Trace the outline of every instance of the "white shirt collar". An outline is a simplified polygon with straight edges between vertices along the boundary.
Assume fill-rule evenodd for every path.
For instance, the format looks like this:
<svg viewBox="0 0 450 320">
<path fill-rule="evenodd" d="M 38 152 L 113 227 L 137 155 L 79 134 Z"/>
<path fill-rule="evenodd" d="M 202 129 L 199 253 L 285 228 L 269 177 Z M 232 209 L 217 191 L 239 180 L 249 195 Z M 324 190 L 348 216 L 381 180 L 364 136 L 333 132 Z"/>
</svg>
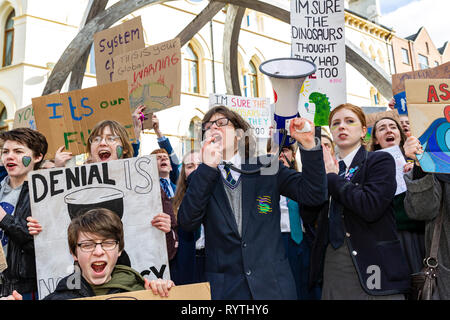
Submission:
<svg viewBox="0 0 450 320">
<path fill-rule="evenodd" d="M 226 161 L 225 162 L 233 164 L 236 167 L 240 169 L 241 167 L 242 160 L 241 159 L 241 155 L 240 157 L 239 153 L 236 153 L 230 160 Z M 222 169 L 225 166 L 222 164 L 218 167 Z"/>
<path fill-rule="evenodd" d="M 338 155 L 337 154 L 337 159 L 338 161 L 343 160 L 346 166 L 346 171 L 347 173 L 349 169 L 354 158 L 356 154 L 359 150 L 361 146 L 361 145 L 356 148 L 350 153 L 345 157 L 343 159 Z"/>
</svg>

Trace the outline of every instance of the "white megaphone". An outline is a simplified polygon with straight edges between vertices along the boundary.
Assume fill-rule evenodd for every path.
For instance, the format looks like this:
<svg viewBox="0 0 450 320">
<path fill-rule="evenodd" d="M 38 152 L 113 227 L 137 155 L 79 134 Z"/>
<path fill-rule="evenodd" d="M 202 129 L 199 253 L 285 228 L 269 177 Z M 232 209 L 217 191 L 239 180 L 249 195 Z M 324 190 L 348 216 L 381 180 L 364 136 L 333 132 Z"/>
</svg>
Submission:
<svg viewBox="0 0 450 320">
<path fill-rule="evenodd" d="M 278 58 L 265 61 L 259 66 L 259 70 L 270 78 L 274 93 L 275 112 L 274 117 L 277 133 L 274 140 L 277 144 L 281 144 L 282 140 L 282 135 L 279 129 L 286 129 L 288 133 L 284 145 L 291 145 L 296 141 L 289 136 L 289 125 L 291 120 L 299 116 L 298 109 L 298 105 L 300 90 L 306 77 L 316 72 L 316 65 L 309 61 L 293 58 Z M 308 122 L 307 125 L 300 131 L 305 132 L 313 130 Z"/>
</svg>

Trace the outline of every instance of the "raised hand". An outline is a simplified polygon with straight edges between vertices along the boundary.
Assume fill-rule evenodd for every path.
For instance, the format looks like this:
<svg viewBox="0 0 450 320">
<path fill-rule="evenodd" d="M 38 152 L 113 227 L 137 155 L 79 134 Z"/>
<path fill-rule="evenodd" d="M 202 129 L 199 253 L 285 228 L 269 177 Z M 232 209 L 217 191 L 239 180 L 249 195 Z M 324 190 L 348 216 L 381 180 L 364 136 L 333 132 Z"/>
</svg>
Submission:
<svg viewBox="0 0 450 320">
<path fill-rule="evenodd" d="M 223 147 L 221 141 L 221 137 L 218 135 L 214 135 L 207 138 L 204 142 L 201 152 L 202 158 L 202 162 L 210 167 L 217 168 L 222 160 L 223 156 Z"/>
<path fill-rule="evenodd" d="M 55 163 L 55 167 L 65 167 L 68 160 L 72 159 L 72 152 L 64 151 L 63 151 L 65 147 L 64 145 L 57 149 L 57 150 L 55 154 L 55 160 L 54 158 Z"/>
<path fill-rule="evenodd" d="M 418 160 L 417 157 L 418 154 L 422 154 L 424 152 L 422 146 L 420 142 L 416 137 L 412 136 L 410 132 L 405 133 L 408 137 L 403 146 L 403 148 L 407 157 L 415 160 L 416 161 Z"/>
<path fill-rule="evenodd" d="M 304 149 L 312 149 L 315 145 L 315 139 L 314 124 L 309 120 L 305 118 L 294 118 L 290 123 L 290 133 L 291 137 L 301 144 Z M 301 132 L 308 124 L 311 130 L 306 132 Z"/>
</svg>

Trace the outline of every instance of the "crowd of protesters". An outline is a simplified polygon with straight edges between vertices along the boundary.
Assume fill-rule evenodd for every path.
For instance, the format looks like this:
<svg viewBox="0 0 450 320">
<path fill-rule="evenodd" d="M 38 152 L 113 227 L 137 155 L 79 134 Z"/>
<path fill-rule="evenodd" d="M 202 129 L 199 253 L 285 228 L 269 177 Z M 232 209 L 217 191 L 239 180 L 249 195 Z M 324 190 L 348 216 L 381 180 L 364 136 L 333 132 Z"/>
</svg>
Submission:
<svg viewBox="0 0 450 320">
<path fill-rule="evenodd" d="M 410 134 L 408 119 L 381 118 L 373 125 L 370 140 L 367 134 L 369 129 L 362 109 L 352 104 L 341 104 L 332 110 L 329 117 L 329 131 L 323 127 L 321 136 L 316 136 L 315 131 L 301 132 L 304 126 L 315 124 L 304 118 L 297 118 L 290 123 L 290 134 L 296 143 L 280 145 L 270 141 L 265 155 L 254 155 L 256 141 L 251 134 L 251 126 L 238 114 L 223 106 L 212 107 L 202 119 L 202 147 L 177 157 L 168 138 L 161 133 L 157 116 L 153 115 L 153 127 L 160 148 L 153 151 L 157 161 L 163 212 L 156 214 L 149 226 L 165 232 L 171 280 L 159 279 L 149 281 L 131 268 L 125 248 L 122 222 L 111 210 L 100 208 L 88 210 L 72 220 L 67 230 L 69 250 L 82 276 L 80 288 L 71 288 L 63 278 L 53 293 L 40 299 L 69 299 L 148 289 L 164 297 L 169 295 L 173 286 L 208 281 L 210 285 L 212 299 L 367 300 L 401 300 L 410 298 L 411 275 L 423 269 L 423 260 L 428 256 L 437 216 L 443 214 L 442 230 L 437 257 L 439 264 L 436 289 L 433 294 L 433 299 L 450 299 L 450 219 L 448 186 L 450 175 L 423 172 L 417 158 L 423 151 L 420 141 Z M 64 166 L 74 156 L 61 146 L 52 161 L 44 161 L 48 145 L 45 137 L 33 129 L 19 128 L 1 133 L 0 236 L 8 267 L 0 276 L 1 297 L 12 300 L 37 299 L 37 288 L 34 237 L 44 230 L 31 213 L 27 176 L 30 171 Z M 110 161 L 138 156 L 139 142 L 131 144 L 125 128 L 117 122 L 104 119 L 92 129 L 86 146 L 87 163 Z M 404 175 L 407 191 L 397 194 L 396 163 L 389 153 L 379 151 L 395 146 L 399 147 L 405 159 Z M 133 114 L 136 136 L 140 134 L 142 105 Z"/>
</svg>

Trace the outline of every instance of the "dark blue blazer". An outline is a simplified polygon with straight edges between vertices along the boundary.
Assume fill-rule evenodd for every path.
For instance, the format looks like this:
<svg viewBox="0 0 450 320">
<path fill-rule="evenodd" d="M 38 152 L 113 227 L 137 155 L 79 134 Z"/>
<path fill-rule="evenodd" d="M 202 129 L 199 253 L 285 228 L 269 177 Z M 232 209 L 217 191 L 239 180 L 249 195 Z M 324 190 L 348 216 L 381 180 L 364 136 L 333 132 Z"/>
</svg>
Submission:
<svg viewBox="0 0 450 320">
<path fill-rule="evenodd" d="M 205 244 L 206 252 L 205 275 L 211 286 L 212 299 L 296 299 L 296 288 L 284 247 L 280 227 L 280 194 L 299 202 L 317 206 L 327 200 L 326 176 L 323 161 L 322 149 L 314 151 L 301 151 L 303 174 L 281 165 L 270 174 L 255 174 L 247 175 L 241 174 L 240 181 L 242 185 L 242 238 L 239 234 L 235 218 L 225 192 L 223 179 L 219 169 L 202 164 L 189 177 L 187 191 L 178 212 L 179 226 L 188 231 L 196 230 L 203 223 L 205 230 Z M 252 170 L 261 166 L 261 164 L 243 164 L 241 169 Z"/>
<path fill-rule="evenodd" d="M 344 177 L 331 173 L 327 174 L 328 184 L 328 190 L 333 199 L 341 204 L 347 244 L 349 248 L 349 253 L 355 265 L 361 285 L 366 292 L 371 295 L 385 295 L 403 293 L 407 292 L 410 284 L 408 266 L 398 237 L 393 207 L 393 200 L 396 190 L 396 175 L 395 162 L 392 156 L 385 152 L 368 152 L 362 146 L 358 151 L 353 160 L 350 168 L 359 167 L 349 181 Z M 328 202 L 320 207 L 313 208 L 306 206 L 302 206 L 301 215 L 306 223 L 313 223 L 317 221 L 318 228 L 312 249 L 310 286 L 319 283 L 322 277 L 325 252 L 329 242 L 329 226 L 328 211 L 329 207 Z M 381 272 L 381 280 L 380 289 L 368 288 L 367 279 L 375 273 L 370 266 L 378 266 Z"/>
</svg>

